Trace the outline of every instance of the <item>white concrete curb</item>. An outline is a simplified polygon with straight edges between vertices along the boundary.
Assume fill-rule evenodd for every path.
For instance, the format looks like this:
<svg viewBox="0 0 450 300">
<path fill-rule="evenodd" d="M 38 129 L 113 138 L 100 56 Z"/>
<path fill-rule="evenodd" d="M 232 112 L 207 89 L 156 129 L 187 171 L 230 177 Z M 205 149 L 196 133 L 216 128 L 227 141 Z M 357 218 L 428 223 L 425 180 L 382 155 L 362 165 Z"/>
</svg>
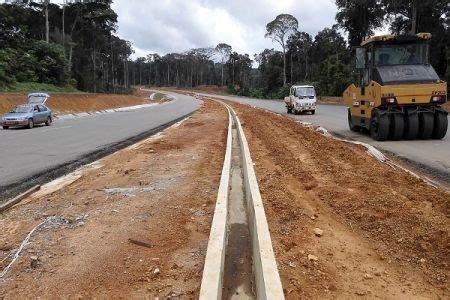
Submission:
<svg viewBox="0 0 450 300">
<path fill-rule="evenodd" d="M 284 299 L 284 294 L 276 262 L 270 235 L 269 227 L 267 221 L 261 196 L 252 161 L 248 144 L 239 119 L 232 109 L 235 119 L 240 140 L 241 150 L 243 155 L 244 178 L 247 203 L 247 212 L 248 216 L 250 233 L 252 237 L 253 259 L 253 265 L 256 287 L 257 299 Z"/>
<path fill-rule="evenodd" d="M 247 203 L 247 212 L 250 234 L 252 238 L 253 270 L 255 278 L 257 299 L 284 299 L 284 294 L 274 254 L 268 225 L 249 149 L 240 121 L 233 109 L 219 100 L 228 110 L 229 116 L 227 146 L 223 169 L 220 183 L 216 206 L 211 228 L 203 274 L 199 300 L 222 299 L 222 288 L 225 254 L 227 239 L 227 217 L 228 191 L 231 163 L 232 135 L 232 114 L 235 121 L 243 158 L 244 180 Z"/>
<path fill-rule="evenodd" d="M 229 117 L 228 133 L 225 156 L 223 166 L 214 214 L 212 222 L 205 261 L 200 292 L 199 299 L 210 300 L 216 299 L 218 300 L 222 299 L 223 272 L 224 272 L 225 253 L 227 241 L 227 218 L 228 196 L 228 191 L 230 176 L 232 145 L 232 116 L 228 109 Z"/>
<path fill-rule="evenodd" d="M 131 111 L 139 109 L 151 107 L 159 104 L 155 103 L 150 103 L 148 104 L 144 104 L 132 106 L 122 107 L 110 109 L 101 110 L 99 111 L 83 112 L 68 114 L 58 115 L 54 115 L 54 119 L 58 120 L 69 119 L 80 118 L 89 116 L 94 115 L 110 113 L 118 112 Z"/>
</svg>

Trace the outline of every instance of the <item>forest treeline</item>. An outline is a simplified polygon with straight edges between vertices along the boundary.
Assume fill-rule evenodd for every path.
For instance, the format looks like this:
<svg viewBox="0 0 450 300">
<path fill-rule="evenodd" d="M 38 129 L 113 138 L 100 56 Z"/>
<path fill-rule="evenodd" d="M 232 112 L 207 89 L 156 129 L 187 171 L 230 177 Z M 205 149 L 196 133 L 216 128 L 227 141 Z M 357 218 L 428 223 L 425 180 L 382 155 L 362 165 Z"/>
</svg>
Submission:
<svg viewBox="0 0 450 300">
<path fill-rule="evenodd" d="M 336 0 L 338 9 L 335 26 L 321 30 L 314 36 L 302 30 L 302 20 L 287 14 L 280 15 L 266 25 L 266 37 L 274 41 L 274 47 L 255 54 L 236 53 L 229 44 L 221 43 L 214 47 L 191 49 L 184 52 L 164 54 L 152 53 L 131 61 L 132 44 L 115 36 L 117 25 L 117 15 L 111 8 L 109 0 L 98 3 L 74 3 L 63 6 L 49 3 L 20 5 L 0 4 L 0 86 L 17 82 L 41 82 L 59 85 L 72 85 L 81 90 L 97 92 L 124 92 L 134 85 L 192 87 L 203 85 L 227 85 L 230 92 L 255 97 L 281 98 L 288 91 L 289 85 L 304 83 L 314 84 L 321 95 L 338 96 L 355 77 L 353 70 L 352 48 L 381 28 L 389 28 L 390 32 L 397 34 L 420 32 L 430 32 L 434 35 L 431 44 L 431 62 L 441 78 L 450 82 L 450 36 L 447 0 L 358 0 L 354 1 Z M 46 11 L 49 21 L 49 27 L 45 23 Z"/>
<path fill-rule="evenodd" d="M 70 85 L 84 91 L 103 92 L 122 92 L 128 90 L 128 67 L 130 63 L 130 56 L 133 52 L 131 44 L 115 35 L 117 28 L 117 14 L 110 7 L 111 1 L 69 3 L 65 5 L 52 4 L 49 0 L 37 3 L 33 2 L 22 4 L 0 4 L 0 87 L 18 82 L 36 82 L 64 86 Z"/>
</svg>

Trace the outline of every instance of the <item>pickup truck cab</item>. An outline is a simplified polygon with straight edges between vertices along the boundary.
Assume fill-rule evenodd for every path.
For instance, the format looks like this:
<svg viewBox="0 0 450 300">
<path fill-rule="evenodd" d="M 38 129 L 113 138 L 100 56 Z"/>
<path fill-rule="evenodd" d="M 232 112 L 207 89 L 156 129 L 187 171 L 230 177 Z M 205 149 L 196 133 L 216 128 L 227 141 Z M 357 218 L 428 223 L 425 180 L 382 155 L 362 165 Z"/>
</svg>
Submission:
<svg viewBox="0 0 450 300">
<path fill-rule="evenodd" d="M 290 95 L 284 98 L 284 102 L 285 102 L 288 113 L 292 113 L 297 114 L 305 112 L 311 112 L 311 114 L 315 114 L 316 106 L 316 93 L 314 87 L 309 85 L 303 85 L 299 86 L 292 86 L 290 90 Z"/>
</svg>

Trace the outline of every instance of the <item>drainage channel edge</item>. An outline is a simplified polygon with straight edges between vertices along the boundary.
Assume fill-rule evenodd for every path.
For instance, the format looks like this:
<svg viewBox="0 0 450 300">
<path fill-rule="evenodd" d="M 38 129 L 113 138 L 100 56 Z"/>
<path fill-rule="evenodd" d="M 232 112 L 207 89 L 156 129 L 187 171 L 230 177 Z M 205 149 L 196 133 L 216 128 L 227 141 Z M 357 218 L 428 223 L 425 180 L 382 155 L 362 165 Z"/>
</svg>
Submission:
<svg viewBox="0 0 450 300">
<path fill-rule="evenodd" d="M 257 299 L 284 299 L 284 294 L 273 250 L 271 238 L 262 200 L 247 141 L 239 119 L 233 109 L 222 101 L 213 99 L 226 107 L 229 114 L 229 120 L 227 144 L 216 206 L 211 227 L 200 292 L 200 299 L 222 299 L 222 294 L 225 259 L 225 251 L 228 240 L 227 222 L 228 216 L 228 193 L 230 181 L 232 138 L 232 125 L 234 120 L 241 148 L 245 197 L 247 204 L 247 216 L 249 224 L 253 261 L 253 273 L 255 281 Z"/>
</svg>

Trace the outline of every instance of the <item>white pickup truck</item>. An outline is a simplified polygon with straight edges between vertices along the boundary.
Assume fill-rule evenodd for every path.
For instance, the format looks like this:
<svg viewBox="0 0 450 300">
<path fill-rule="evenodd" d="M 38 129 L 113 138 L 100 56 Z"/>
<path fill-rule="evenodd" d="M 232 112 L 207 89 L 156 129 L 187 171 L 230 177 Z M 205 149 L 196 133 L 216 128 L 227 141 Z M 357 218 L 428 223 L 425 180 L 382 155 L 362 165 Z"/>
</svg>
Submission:
<svg viewBox="0 0 450 300">
<path fill-rule="evenodd" d="M 311 112 L 311 114 L 315 114 L 316 106 L 316 95 L 315 90 L 313 86 L 305 85 L 300 86 L 292 86 L 290 90 L 290 95 L 284 98 L 284 102 L 285 102 L 288 113 L 292 113 L 297 114 L 305 112 Z"/>
</svg>

